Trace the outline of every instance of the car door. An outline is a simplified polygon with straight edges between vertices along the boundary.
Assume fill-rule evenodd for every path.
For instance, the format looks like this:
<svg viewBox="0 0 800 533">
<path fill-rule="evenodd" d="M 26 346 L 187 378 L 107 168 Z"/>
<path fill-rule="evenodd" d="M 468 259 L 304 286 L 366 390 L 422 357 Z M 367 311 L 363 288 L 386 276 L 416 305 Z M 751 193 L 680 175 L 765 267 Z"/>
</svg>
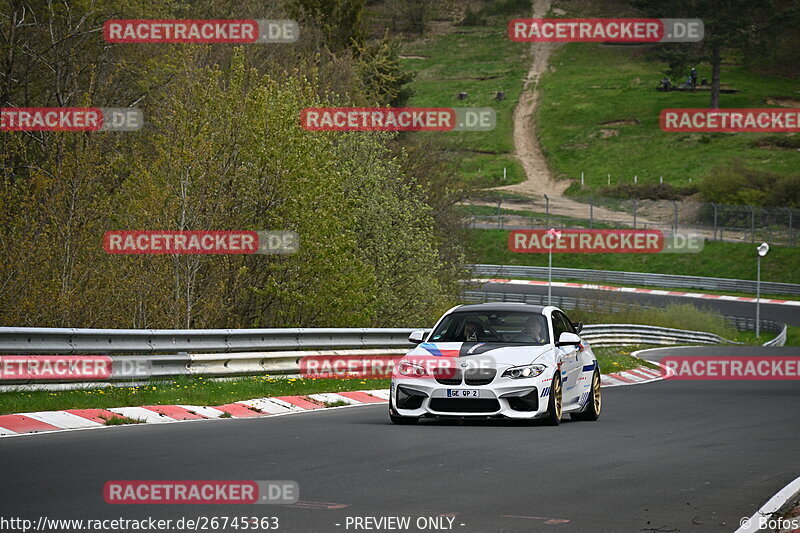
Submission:
<svg viewBox="0 0 800 533">
<path fill-rule="evenodd" d="M 567 404 L 577 400 L 578 395 L 576 386 L 582 369 L 580 358 L 579 346 L 570 346 L 556 347 L 561 362 L 563 393 L 564 403 Z M 558 341 L 561 333 L 565 332 L 576 333 L 572 324 L 564 314 L 554 310 L 552 317 L 554 336 L 554 341 Z"/>
</svg>

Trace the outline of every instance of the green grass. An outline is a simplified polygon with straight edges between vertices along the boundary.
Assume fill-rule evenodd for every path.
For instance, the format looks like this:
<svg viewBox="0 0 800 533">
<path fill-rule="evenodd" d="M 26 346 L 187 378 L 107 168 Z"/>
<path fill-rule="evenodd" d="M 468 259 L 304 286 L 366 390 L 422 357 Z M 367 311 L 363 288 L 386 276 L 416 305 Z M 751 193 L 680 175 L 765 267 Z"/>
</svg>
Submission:
<svg viewBox="0 0 800 533">
<path fill-rule="evenodd" d="M 49 392 L 45 391 L 17 392 L 0 392 L 0 414 L 71 409 L 125 407 L 132 406 L 185 404 L 205 406 L 216 406 L 248 399 L 289 395 L 303 395 L 326 392 L 389 388 L 389 381 L 385 379 L 285 379 L 266 376 L 243 377 L 232 381 L 214 381 L 198 377 L 183 377 L 167 382 L 155 382 L 139 387 L 113 387 L 89 390 Z"/>
<path fill-rule="evenodd" d="M 485 17 L 486 24 L 481 26 L 455 26 L 447 33 L 407 43 L 402 48 L 402 55 L 425 57 L 403 59 L 403 67 L 417 74 L 411 85 L 415 92 L 408 105 L 414 107 L 488 107 L 496 110 L 496 129 L 486 132 L 429 132 L 416 135 L 434 135 L 443 148 L 454 154 L 454 168 L 474 186 L 483 187 L 513 184 L 524 180 L 524 171 L 513 155 L 513 110 L 519 97 L 530 60 L 528 46 L 508 40 L 506 27 L 509 17 L 524 16 L 531 7 L 518 2 L 510 2 L 509 13 Z M 494 92 L 505 92 L 505 100 L 495 100 Z M 469 94 L 464 101 L 456 98 L 461 91 Z M 507 180 L 502 179 L 504 166 L 507 170 Z"/>
<path fill-rule="evenodd" d="M 660 131 L 658 122 L 659 112 L 665 108 L 708 108 L 710 96 L 709 91 L 681 92 L 662 92 L 654 90 L 665 66 L 646 55 L 647 47 L 608 46 L 592 43 L 571 43 L 557 50 L 551 58 L 551 65 L 556 69 L 543 77 L 541 106 L 537 115 L 541 144 L 551 166 L 558 177 L 579 178 L 581 171 L 585 172 L 586 186 L 584 192 L 606 185 L 607 174 L 611 174 L 612 183 L 631 182 L 636 174 L 640 183 L 657 183 L 660 176 L 673 185 L 687 185 L 691 176 L 696 183 L 717 166 L 737 157 L 750 167 L 793 175 L 800 166 L 800 153 L 795 149 L 776 149 L 755 147 L 754 141 L 774 134 L 738 133 L 677 133 Z M 722 82 L 740 91 L 736 94 L 721 94 L 721 108 L 751 108 L 774 107 L 765 102 L 770 97 L 796 95 L 797 81 L 754 74 L 737 65 L 722 65 Z M 697 67 L 701 77 L 710 78 L 710 65 L 701 64 Z M 636 120 L 638 124 L 602 125 L 615 120 Z M 569 191 L 578 193 L 578 186 L 574 185 Z"/>
<path fill-rule="evenodd" d="M 116 416 L 105 419 L 105 425 L 110 426 L 118 425 L 137 424 L 145 423 L 145 421 L 139 419 L 121 416 Z"/>
<path fill-rule="evenodd" d="M 658 366 L 637 357 L 631 356 L 631 353 L 637 350 L 647 348 L 650 346 L 626 346 L 622 347 L 603 347 L 591 348 L 597 358 L 599 367 L 602 374 L 608 374 L 642 367 L 658 369 Z"/>
<path fill-rule="evenodd" d="M 471 185 L 480 188 L 494 187 L 515 184 L 524 181 L 524 171 L 518 160 L 510 155 L 492 155 L 462 152 L 457 154 L 456 158 L 459 171 L 470 180 Z M 506 168 L 506 178 L 502 179 Z"/>
<path fill-rule="evenodd" d="M 703 251 L 698 253 L 648 254 L 553 254 L 553 266 L 574 268 L 644 272 L 741 279 L 756 279 L 756 264 L 754 248 L 751 244 L 720 242 L 706 242 Z M 548 254 L 524 253 L 513 253 L 508 248 L 508 232 L 503 230 L 468 230 L 468 262 L 485 264 L 547 266 Z M 762 281 L 800 284 L 800 248 L 773 246 L 761 265 Z"/>
<path fill-rule="evenodd" d="M 325 406 L 329 408 L 334 407 L 339 407 L 349 405 L 348 402 L 346 402 L 342 400 L 336 400 L 338 401 L 328 402 L 323 402 Z"/>
<path fill-rule="evenodd" d="M 800 346 L 800 326 L 788 326 L 787 331 L 787 337 L 786 346 Z"/>
<path fill-rule="evenodd" d="M 572 321 L 593 324 L 637 324 L 708 332 L 716 334 L 729 340 L 744 342 L 750 340 L 751 335 L 747 334 L 743 336 L 727 323 L 723 315 L 712 310 L 700 308 L 690 303 L 670 304 L 664 307 L 651 308 L 633 304 L 627 304 L 612 295 L 603 295 L 592 300 L 593 304 L 591 308 L 581 308 L 569 311 L 569 315 Z M 613 308 L 619 308 L 619 311 L 607 311 Z"/>
<path fill-rule="evenodd" d="M 775 337 L 775 333 L 763 332 L 759 340 L 752 331 L 738 331 L 726 321 L 724 315 L 710 308 L 688 303 L 672 303 L 664 307 L 647 307 L 625 301 L 612 294 L 593 297 L 591 307 L 569 310 L 571 320 L 588 324 L 637 324 L 712 333 L 730 341 L 753 345 L 759 345 Z M 607 311 L 612 308 L 618 311 Z"/>
</svg>

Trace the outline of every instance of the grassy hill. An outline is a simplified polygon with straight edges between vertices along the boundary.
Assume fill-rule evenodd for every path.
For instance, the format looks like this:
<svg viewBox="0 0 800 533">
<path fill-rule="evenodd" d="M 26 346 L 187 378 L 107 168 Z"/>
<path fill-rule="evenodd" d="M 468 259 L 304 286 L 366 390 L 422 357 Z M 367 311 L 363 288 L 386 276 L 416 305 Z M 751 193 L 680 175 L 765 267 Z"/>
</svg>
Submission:
<svg viewBox="0 0 800 533">
<path fill-rule="evenodd" d="M 550 64 L 556 69 L 545 75 L 542 84 L 542 101 L 537 118 L 540 131 L 540 141 L 556 177 L 577 178 L 585 171 L 586 189 L 595 189 L 606 185 L 609 172 L 613 184 L 624 182 L 632 183 L 635 174 L 639 183 L 658 183 L 661 175 L 666 183 L 686 185 L 691 177 L 695 184 L 711 173 L 713 169 L 736 158 L 749 167 L 785 174 L 796 173 L 800 165 L 800 151 L 795 148 L 780 148 L 770 143 L 760 148 L 758 142 L 775 135 L 751 133 L 681 133 L 660 131 L 658 120 L 660 111 L 665 108 L 706 108 L 709 102 L 709 91 L 682 92 L 678 91 L 663 92 L 655 90 L 664 65 L 652 59 L 647 46 L 613 46 L 591 43 L 570 43 L 554 53 Z M 722 106 L 728 108 L 751 108 L 774 107 L 776 99 L 800 98 L 797 81 L 752 74 L 739 65 L 725 64 L 722 69 L 722 81 L 739 93 L 721 95 Z M 700 76 L 710 77 L 710 66 L 701 63 L 697 68 Z"/>
<path fill-rule="evenodd" d="M 408 105 L 414 107 L 491 107 L 497 112 L 497 128 L 487 132 L 471 132 L 421 133 L 416 135 L 434 135 L 440 146 L 452 154 L 454 170 L 464 177 L 471 186 L 484 187 L 512 184 L 524 180 L 523 168 L 513 156 L 512 113 L 520 94 L 530 61 L 527 46 L 508 40 L 506 26 L 509 18 L 525 16 L 530 9 L 528 1 L 492 2 L 480 14 L 481 25 L 461 26 L 455 17 L 440 21 L 438 32 L 431 32 L 404 45 L 402 49 L 403 67 L 417 74 L 412 86 L 415 93 Z M 495 100 L 495 92 L 505 92 L 505 100 Z M 469 94 L 466 100 L 458 100 L 457 96 L 461 91 Z M 507 179 L 502 179 L 505 166 Z"/>
<path fill-rule="evenodd" d="M 746 167 L 784 174 L 794 174 L 800 166 L 800 141 L 787 134 L 772 135 L 751 133 L 684 133 L 662 132 L 658 125 L 659 112 L 665 108 L 708 107 L 710 95 L 708 90 L 662 92 L 655 90 L 667 65 L 654 58 L 654 45 L 625 46 L 590 43 L 571 43 L 558 48 L 550 59 L 551 70 L 541 80 L 541 103 L 536 117 L 541 145 L 555 177 L 577 179 L 585 172 L 586 186 L 583 192 L 576 183 L 567 194 L 589 193 L 606 185 L 610 173 L 612 184 L 631 183 L 637 174 L 639 183 L 658 183 L 660 177 L 674 185 L 696 184 L 719 167 L 737 159 Z M 521 166 L 513 156 L 512 114 L 531 60 L 528 44 L 511 42 L 506 33 L 510 18 L 531 16 L 529 0 L 469 2 L 471 15 L 468 26 L 453 11 L 440 10 L 442 17 L 421 36 L 403 45 L 403 66 L 417 74 L 412 86 L 416 93 L 408 105 L 419 106 L 494 107 L 497 111 L 497 129 L 491 132 L 431 133 L 454 158 L 454 170 L 478 188 L 517 183 L 524 178 Z M 754 74 L 732 60 L 722 64 L 723 88 L 736 89 L 736 94 L 722 94 L 721 105 L 728 108 L 800 106 L 800 91 L 796 80 Z M 580 1 L 556 0 L 550 13 L 566 17 L 592 16 L 636 16 L 627 3 L 616 0 Z M 710 66 L 698 63 L 699 76 L 711 79 Z M 506 100 L 494 100 L 495 91 L 505 91 Z M 468 92 L 467 100 L 457 100 L 458 92 Z M 504 166 L 507 170 L 507 181 L 502 180 Z"/>
<path fill-rule="evenodd" d="M 632 254 L 553 254 L 553 267 L 560 267 L 645 272 L 743 279 L 756 279 L 755 247 L 749 243 L 745 244 L 724 242 L 706 242 L 703 251 L 696 253 Z M 515 253 L 508 250 L 508 232 L 501 230 L 470 230 L 469 237 L 470 262 L 495 264 L 516 265 L 547 266 L 548 254 Z M 766 258 L 762 260 L 762 281 L 800 283 L 800 248 L 772 246 Z"/>
</svg>

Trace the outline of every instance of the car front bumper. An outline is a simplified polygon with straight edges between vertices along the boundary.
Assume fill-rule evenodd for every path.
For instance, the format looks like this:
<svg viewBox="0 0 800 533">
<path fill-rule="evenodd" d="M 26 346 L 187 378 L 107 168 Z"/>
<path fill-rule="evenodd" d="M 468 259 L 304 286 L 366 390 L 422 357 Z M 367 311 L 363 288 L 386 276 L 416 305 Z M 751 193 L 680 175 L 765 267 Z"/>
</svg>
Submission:
<svg viewBox="0 0 800 533">
<path fill-rule="evenodd" d="M 391 407 L 397 415 L 408 417 L 458 417 L 528 419 L 537 418 L 546 414 L 552 377 L 543 375 L 531 378 L 516 379 L 497 377 L 492 384 L 479 386 L 459 385 L 444 385 L 433 379 L 393 378 L 391 384 Z M 448 390 L 462 390 L 478 391 L 478 397 L 453 398 L 448 396 Z"/>
</svg>

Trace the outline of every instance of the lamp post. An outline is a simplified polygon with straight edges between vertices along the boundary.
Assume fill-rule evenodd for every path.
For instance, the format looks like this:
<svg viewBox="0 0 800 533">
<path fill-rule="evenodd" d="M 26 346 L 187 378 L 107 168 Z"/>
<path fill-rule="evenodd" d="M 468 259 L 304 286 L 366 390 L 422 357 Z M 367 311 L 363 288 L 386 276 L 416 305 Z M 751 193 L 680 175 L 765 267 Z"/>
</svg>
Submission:
<svg viewBox="0 0 800 533">
<path fill-rule="evenodd" d="M 767 243 L 763 243 L 757 247 L 757 286 L 756 309 L 756 337 L 760 339 L 760 262 L 762 257 L 766 256 L 769 250 L 769 246 Z"/>
<path fill-rule="evenodd" d="M 550 236 L 550 240 L 548 248 L 549 261 L 548 272 L 548 301 L 547 306 L 552 305 L 551 300 L 552 274 L 552 249 L 554 244 L 553 240 L 554 241 L 561 237 L 561 232 L 554 229 L 556 228 L 552 228 L 546 232 Z"/>
</svg>

